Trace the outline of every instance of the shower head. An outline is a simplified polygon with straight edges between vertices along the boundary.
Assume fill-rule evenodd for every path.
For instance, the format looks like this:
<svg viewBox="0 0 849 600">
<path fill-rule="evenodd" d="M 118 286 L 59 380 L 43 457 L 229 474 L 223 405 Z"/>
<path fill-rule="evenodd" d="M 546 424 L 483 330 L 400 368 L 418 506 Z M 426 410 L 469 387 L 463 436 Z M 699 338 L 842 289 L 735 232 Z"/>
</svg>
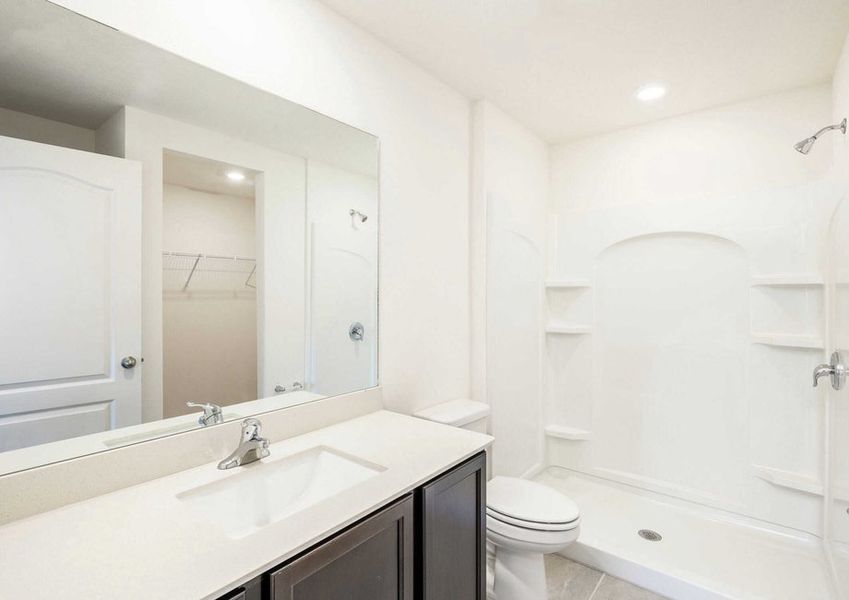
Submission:
<svg viewBox="0 0 849 600">
<path fill-rule="evenodd" d="M 805 139 L 795 144 L 793 148 L 802 154 L 808 154 L 820 135 L 828 131 L 838 129 L 844 134 L 847 132 L 847 119 L 844 118 L 840 123 L 828 126 L 821 129 L 812 136 Z"/>
<path fill-rule="evenodd" d="M 801 141 L 794 145 L 794 149 L 803 154 L 808 154 L 811 149 L 818 138 L 812 136 Z"/>
</svg>

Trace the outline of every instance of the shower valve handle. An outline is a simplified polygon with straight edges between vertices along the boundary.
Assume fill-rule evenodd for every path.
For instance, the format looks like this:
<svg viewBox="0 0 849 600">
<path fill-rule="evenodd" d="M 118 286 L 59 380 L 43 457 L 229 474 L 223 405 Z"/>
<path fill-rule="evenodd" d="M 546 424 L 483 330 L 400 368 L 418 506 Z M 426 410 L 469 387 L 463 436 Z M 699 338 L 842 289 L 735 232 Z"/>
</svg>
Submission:
<svg viewBox="0 0 849 600">
<path fill-rule="evenodd" d="M 840 390 L 844 385 L 846 377 L 846 369 L 842 362 L 839 352 L 836 351 L 831 354 L 831 363 L 818 365 L 813 372 L 813 386 L 816 387 L 820 378 L 827 375 L 830 377 L 832 387 L 836 390 Z"/>
</svg>

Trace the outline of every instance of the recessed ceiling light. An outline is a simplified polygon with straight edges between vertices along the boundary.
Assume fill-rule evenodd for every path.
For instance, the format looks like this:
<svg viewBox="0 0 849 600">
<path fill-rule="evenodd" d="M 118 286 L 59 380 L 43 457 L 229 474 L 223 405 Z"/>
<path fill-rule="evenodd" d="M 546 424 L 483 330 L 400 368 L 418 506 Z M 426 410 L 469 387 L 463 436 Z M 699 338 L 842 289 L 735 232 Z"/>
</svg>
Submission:
<svg viewBox="0 0 849 600">
<path fill-rule="evenodd" d="M 245 174 L 239 171 L 230 171 L 226 173 L 226 177 L 230 180 L 235 182 L 239 182 L 245 180 Z"/>
<path fill-rule="evenodd" d="M 651 84 L 642 87 L 637 91 L 636 96 L 640 101 L 647 102 L 653 101 L 662 98 L 668 92 L 664 86 L 656 84 Z"/>
</svg>

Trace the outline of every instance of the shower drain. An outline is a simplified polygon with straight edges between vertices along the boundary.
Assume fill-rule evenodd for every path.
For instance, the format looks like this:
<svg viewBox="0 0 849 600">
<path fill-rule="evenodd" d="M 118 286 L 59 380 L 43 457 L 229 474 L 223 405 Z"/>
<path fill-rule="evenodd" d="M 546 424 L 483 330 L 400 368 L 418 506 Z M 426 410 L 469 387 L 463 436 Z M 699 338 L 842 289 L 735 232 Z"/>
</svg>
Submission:
<svg viewBox="0 0 849 600">
<path fill-rule="evenodd" d="M 646 529 L 642 529 L 638 531 L 638 535 L 644 539 L 653 542 L 657 542 L 662 540 L 662 536 L 657 532 L 652 530 Z"/>
</svg>

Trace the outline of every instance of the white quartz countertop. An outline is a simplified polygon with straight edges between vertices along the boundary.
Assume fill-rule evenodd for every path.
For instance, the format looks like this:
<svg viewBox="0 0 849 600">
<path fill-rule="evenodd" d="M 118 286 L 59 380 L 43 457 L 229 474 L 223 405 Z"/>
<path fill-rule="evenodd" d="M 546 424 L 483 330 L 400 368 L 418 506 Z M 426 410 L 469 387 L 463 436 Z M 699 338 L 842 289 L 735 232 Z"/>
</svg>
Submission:
<svg viewBox="0 0 849 600">
<path fill-rule="evenodd" d="M 236 469 L 221 471 L 212 463 L 0 526 L 0 598 L 55 599 L 189 600 L 215 599 L 231 589 L 291 557 L 489 446 L 492 437 L 386 411 L 380 411 L 272 444 L 270 461 L 322 445 L 385 467 L 380 474 L 236 541 L 192 510 L 175 496 L 193 486 L 231 476 Z"/>
</svg>

